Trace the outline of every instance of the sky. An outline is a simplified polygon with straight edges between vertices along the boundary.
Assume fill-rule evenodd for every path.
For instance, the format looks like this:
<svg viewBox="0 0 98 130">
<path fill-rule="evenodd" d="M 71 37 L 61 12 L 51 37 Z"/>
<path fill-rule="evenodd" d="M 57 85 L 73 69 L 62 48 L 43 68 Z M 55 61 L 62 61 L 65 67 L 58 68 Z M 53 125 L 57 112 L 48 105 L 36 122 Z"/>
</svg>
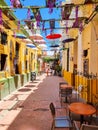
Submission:
<svg viewBox="0 0 98 130">
<path fill-rule="evenodd" d="M 59 9 L 55 8 L 53 11 L 53 13 L 49 14 L 49 9 L 45 8 L 41 9 L 40 10 L 41 16 L 43 20 L 52 19 L 60 19 L 61 17 L 61 8 L 57 8 Z M 20 0 L 23 6 L 44 6 L 46 5 L 45 1 L 47 0 Z M 14 8 L 14 13 L 19 20 L 21 20 L 21 24 L 23 24 L 24 26 L 25 22 L 24 24 L 23 19 L 27 19 L 27 13 L 28 9 L 24 8 L 26 9 L 17 9 L 15 10 Z M 41 31 L 41 35 L 45 38 L 44 39 L 47 43 L 48 49 L 52 49 L 48 47 L 50 46 L 50 45 L 54 43 L 58 44 L 59 43 L 59 39 L 55 40 L 50 40 L 46 39 L 46 34 L 47 32 L 47 35 L 50 34 L 50 30 L 46 30 L 48 31 L 45 33 L 45 31 Z M 56 0 L 57 5 L 60 5 L 59 3 L 61 2 L 68 1 L 68 0 L 60 0 Z M 5 0 L 6 3 L 10 6 L 11 6 L 11 4 L 10 0 Z M 58 21 L 55 22 L 55 27 L 59 27 L 60 26 Z M 45 22 L 45 27 L 49 28 L 50 26 L 49 27 L 49 22 Z M 60 30 L 54 29 L 54 33 L 61 33 Z M 30 10 L 30 15 L 34 16 L 33 15 L 32 10 L 31 12 Z"/>
</svg>

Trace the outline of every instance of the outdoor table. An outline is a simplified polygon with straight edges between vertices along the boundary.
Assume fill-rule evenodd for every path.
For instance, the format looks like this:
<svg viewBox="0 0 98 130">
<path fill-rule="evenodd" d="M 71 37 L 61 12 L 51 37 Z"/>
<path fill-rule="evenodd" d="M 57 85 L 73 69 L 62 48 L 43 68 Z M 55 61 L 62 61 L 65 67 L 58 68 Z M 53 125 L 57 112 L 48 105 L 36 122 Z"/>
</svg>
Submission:
<svg viewBox="0 0 98 130">
<path fill-rule="evenodd" d="M 63 84 L 59 87 L 63 89 L 69 88 L 72 88 L 72 86 L 67 84 Z"/>
<path fill-rule="evenodd" d="M 88 104 L 80 102 L 76 102 L 78 103 L 71 103 L 69 106 L 69 110 L 74 113 L 79 114 L 81 118 L 80 120 L 81 124 L 82 124 L 84 120 L 84 116 L 88 116 L 94 114 L 96 111 L 96 109 L 92 106 Z"/>
<path fill-rule="evenodd" d="M 72 86 L 67 84 L 62 84 L 60 87 L 60 89 L 72 88 Z M 67 99 L 67 95 L 65 98 L 65 101 L 63 102 L 68 103 Z"/>
</svg>

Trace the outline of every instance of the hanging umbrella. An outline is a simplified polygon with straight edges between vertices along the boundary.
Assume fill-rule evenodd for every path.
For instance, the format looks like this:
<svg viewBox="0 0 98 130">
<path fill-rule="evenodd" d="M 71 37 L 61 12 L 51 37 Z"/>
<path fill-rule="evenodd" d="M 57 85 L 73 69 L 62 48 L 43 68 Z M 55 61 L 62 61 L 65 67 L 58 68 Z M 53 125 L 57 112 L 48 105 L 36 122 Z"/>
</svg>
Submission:
<svg viewBox="0 0 98 130">
<path fill-rule="evenodd" d="M 64 48 L 60 48 L 60 52 L 62 50 L 67 50 L 69 48 L 62 47 Z"/>
<path fill-rule="evenodd" d="M 60 46 L 57 44 L 49 46 L 55 48 L 58 47 Z"/>
<path fill-rule="evenodd" d="M 75 40 L 74 38 L 68 38 L 66 39 L 65 39 L 61 42 L 64 43 L 71 42 Z"/>
<path fill-rule="evenodd" d="M 46 38 L 49 39 L 56 39 L 61 37 L 61 34 L 49 34 L 51 35 L 47 35 Z"/>
<path fill-rule="evenodd" d="M 23 34 L 18 33 L 18 34 L 13 35 L 14 37 L 22 39 L 26 39 L 27 37 Z"/>
<path fill-rule="evenodd" d="M 31 48 L 35 48 L 37 47 L 33 44 L 26 44 L 26 46 Z"/>
<path fill-rule="evenodd" d="M 51 51 L 58 51 L 59 50 L 58 46 L 57 48 L 52 48 Z"/>
<path fill-rule="evenodd" d="M 22 39 L 22 41 L 28 43 L 32 43 L 32 40 L 31 40 L 27 38 L 28 39 Z"/>
<path fill-rule="evenodd" d="M 46 44 L 45 40 L 44 39 L 42 40 L 34 40 L 34 42 L 41 44 Z"/>
<path fill-rule="evenodd" d="M 37 47 L 40 47 L 42 49 L 46 49 L 47 47 L 47 45 L 43 44 L 41 44 Z"/>
<path fill-rule="evenodd" d="M 29 37 L 32 39 L 35 40 L 42 40 L 44 38 L 39 34 L 35 34 Z"/>
</svg>

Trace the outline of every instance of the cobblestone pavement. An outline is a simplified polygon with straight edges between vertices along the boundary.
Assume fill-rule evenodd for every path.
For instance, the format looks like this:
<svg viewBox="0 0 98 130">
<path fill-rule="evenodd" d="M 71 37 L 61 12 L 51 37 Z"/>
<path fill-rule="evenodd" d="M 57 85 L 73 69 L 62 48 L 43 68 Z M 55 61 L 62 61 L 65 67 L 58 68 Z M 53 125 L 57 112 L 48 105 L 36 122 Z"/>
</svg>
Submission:
<svg viewBox="0 0 98 130">
<path fill-rule="evenodd" d="M 26 85 L 20 88 L 16 91 L 10 95 L 6 97 L 3 101 L 0 102 L 0 130 L 50 130 L 51 128 L 52 117 L 50 112 L 49 107 L 50 102 L 52 102 L 58 107 L 60 106 L 59 95 L 59 82 L 63 81 L 65 80 L 61 77 L 55 76 L 47 76 L 44 74 L 42 75 L 37 77 L 37 78 L 35 81 L 27 83 Z"/>
</svg>

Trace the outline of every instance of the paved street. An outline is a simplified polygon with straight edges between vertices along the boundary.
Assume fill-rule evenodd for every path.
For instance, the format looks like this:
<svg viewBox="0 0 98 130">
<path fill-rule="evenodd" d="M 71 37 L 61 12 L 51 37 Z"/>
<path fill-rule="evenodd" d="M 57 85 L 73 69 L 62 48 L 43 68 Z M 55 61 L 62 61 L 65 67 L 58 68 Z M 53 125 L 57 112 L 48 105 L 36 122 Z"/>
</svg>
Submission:
<svg viewBox="0 0 98 130">
<path fill-rule="evenodd" d="M 51 123 L 52 119 L 51 114 L 49 110 L 49 106 L 50 102 L 53 102 L 57 108 L 58 107 L 61 106 L 60 105 L 58 89 L 59 87 L 59 82 L 63 81 L 65 80 L 61 77 L 55 76 L 47 76 L 44 74 L 42 75 L 37 77 L 37 78 L 35 81 L 27 83 L 26 85 L 20 88 L 16 91 L 7 97 L 2 101 L 0 103 L 0 130 L 50 130 L 51 126 Z"/>
</svg>

